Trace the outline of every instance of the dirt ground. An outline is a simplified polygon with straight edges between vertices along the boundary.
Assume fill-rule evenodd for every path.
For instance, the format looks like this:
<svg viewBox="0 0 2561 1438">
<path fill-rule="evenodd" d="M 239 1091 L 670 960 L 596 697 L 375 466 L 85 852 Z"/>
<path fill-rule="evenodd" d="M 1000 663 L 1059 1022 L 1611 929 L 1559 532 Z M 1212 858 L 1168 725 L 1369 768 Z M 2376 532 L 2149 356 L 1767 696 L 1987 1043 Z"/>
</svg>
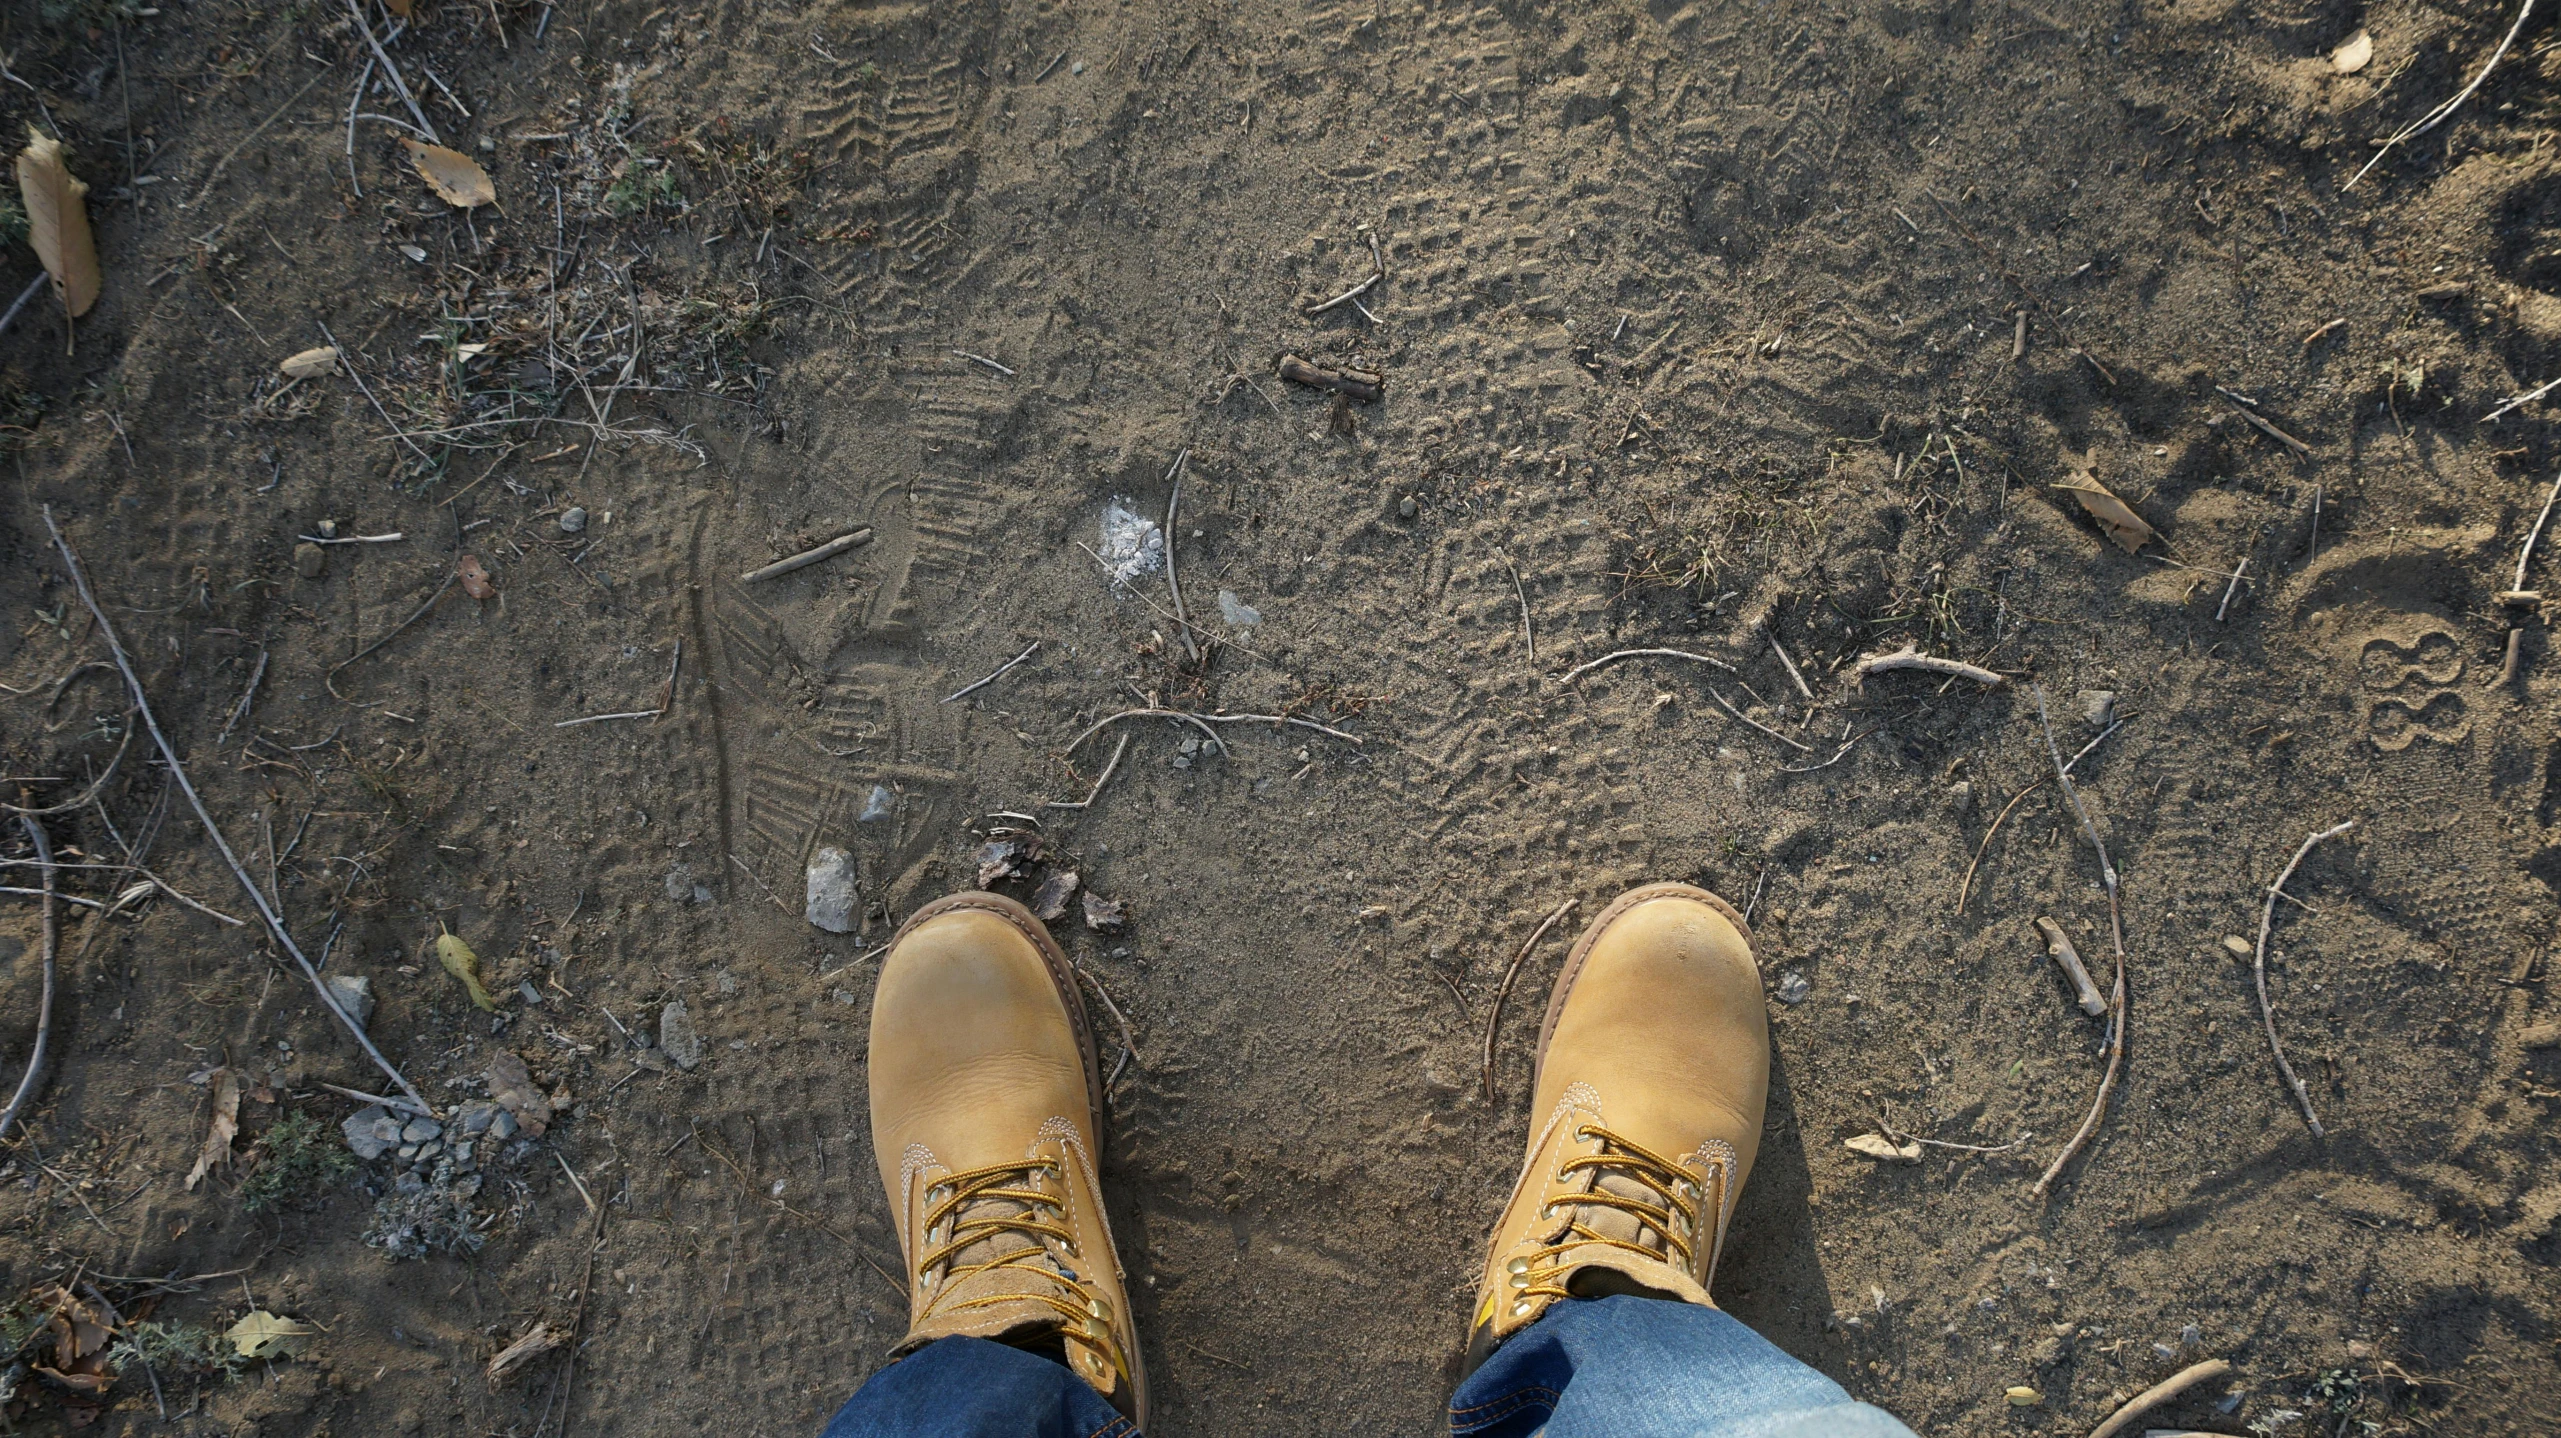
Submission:
<svg viewBox="0 0 2561 1438">
<path fill-rule="evenodd" d="M 2561 372 L 2561 48 L 2539 13 L 2468 106 L 2343 190 L 2382 139 L 2463 88 L 2514 11 L 2394 3 L 1424 3 L 466 4 L 367 13 L 436 134 L 487 166 L 499 203 L 465 214 L 429 195 L 396 141 L 414 117 L 341 2 L 22 0 L 0 16 L 0 129 L 59 133 L 89 184 L 107 285 L 72 346 L 49 296 L 0 339 L 0 773 L 67 863 L 142 863 L 232 927 L 110 869 L 62 869 L 66 917 L 51 1073 L 0 1173 L 0 1268 L 13 1340 L 72 1293 L 165 1335 L 95 1398 L 21 1368 L 7 1411 L 21 1431 L 451 1435 L 812 1433 L 904 1329 L 897 1254 L 865 1131 L 864 1039 L 879 940 L 1040 819 L 1008 893 L 1070 868 L 1129 923 L 1053 927 L 1128 1018 L 1105 1162 L 1163 1434 L 1432 1433 L 1455 1374 L 1472 1266 L 1520 1155 L 1531 1040 L 1571 920 L 1523 963 L 1484 1096 L 1480 1054 L 1498 982 L 1542 915 L 1653 878 L 1693 879 L 1751 906 L 1772 995 L 1777 1089 L 1718 1289 L 1737 1316 L 1926 1434 L 2085 1433 L 2129 1394 L 2205 1356 L 2235 1367 L 2151 1424 L 2308 1437 L 2561 1432 L 2561 1206 L 2550 949 L 2561 870 L 2561 670 L 2539 613 L 2499 604 L 2561 454 L 2551 401 L 2488 412 Z M 559 1109 L 545 1134 L 358 1163 L 336 1137 L 386 1079 L 320 1007 L 158 761 L 46 534 L 46 505 L 77 548 L 189 777 L 306 954 L 371 986 L 385 1055 L 456 1125 L 510 1052 Z M 2130 1016 L 2122 1079 L 2091 1144 L 2041 1200 L 2030 1189 L 2089 1111 L 2107 1056 L 2031 929 L 2052 916 L 2108 982 L 2107 895 L 2049 775 L 2036 688 L 2069 755 L 2105 690 L 2123 723 L 2074 769 L 2122 879 Z M 1183 453 L 1174 552 L 1197 659 L 1160 572 L 1116 592 L 1096 562 L 1110 500 L 1162 521 Z M 2327 1136 L 2315 1138 L 2273 1067 L 2248 961 L 2267 887 L 2309 833 L 2349 820 L 2295 875 L 2266 966 L 2277 1026 Z M 39 1006 L 38 900 L 0 911 L 0 1064 L 14 1083 Z M 255 1307 L 319 1325 L 297 1357 L 219 1366 L 206 1342 Z M 854 858 L 860 931 L 804 922 L 804 868 L 823 846 Z M 2125 553 L 2057 486 L 2085 473 L 2160 532 Z M 2002 687 L 1851 667 L 1904 644 L 2000 670 Z M 1280 352 L 1384 376 L 1375 404 L 1281 382 Z M 1090 723 L 1144 705 L 1313 719 L 1305 726 Z M 244 1093 L 234 1159 L 188 1185 L 227 1078 Z M 477 949 L 498 1013 L 478 1011 L 431 950 L 443 929 Z M 1842 1146 L 1881 1127 L 1950 1144 L 1907 1166 Z M 742 573 L 865 525 L 867 545 L 776 579 Z M 569 1341 L 493 1385 L 484 1364 L 537 1324 Z M 422 1259 L 367 1242 L 445 1194 Z M 1675 646 L 1737 669 L 1637 658 L 1564 679 L 1616 648 Z M 349 369 L 288 383 L 278 362 L 334 340 Z M 20 244 L 0 255 L 0 303 L 38 271 Z M 2330 51 L 2365 30 L 2371 63 L 2340 74 Z M 468 554 L 495 597 L 448 584 Z"/>
</svg>

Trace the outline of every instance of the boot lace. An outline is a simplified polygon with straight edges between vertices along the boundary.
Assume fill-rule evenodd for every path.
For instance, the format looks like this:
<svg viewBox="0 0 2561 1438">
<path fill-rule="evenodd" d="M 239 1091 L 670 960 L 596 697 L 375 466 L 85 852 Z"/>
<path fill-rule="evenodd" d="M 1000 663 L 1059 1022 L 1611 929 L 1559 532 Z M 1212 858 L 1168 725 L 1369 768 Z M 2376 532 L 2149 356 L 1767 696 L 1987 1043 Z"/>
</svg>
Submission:
<svg viewBox="0 0 2561 1438">
<path fill-rule="evenodd" d="M 1581 1191 L 1550 1200 L 1542 1211 L 1543 1218 L 1569 1210 L 1577 1211 L 1563 1234 L 1545 1246 L 1509 1261 L 1507 1274 L 1518 1314 L 1533 1298 L 1571 1298 L 1565 1282 L 1577 1265 L 1559 1262 L 1568 1251 L 1598 1245 L 1623 1250 L 1653 1261 L 1671 1261 L 1688 1273 L 1698 1273 L 1694 1258 L 1698 1242 L 1717 1243 L 1713 1215 L 1722 1215 L 1729 1167 L 1718 1161 L 1706 1186 L 1674 1161 L 1603 1126 L 1586 1123 L 1575 1129 L 1576 1142 L 1600 1142 L 1599 1151 L 1567 1160 L 1555 1171 L 1557 1183 L 1588 1173 L 1589 1179 Z M 1604 1231 L 1593 1224 L 1612 1210 L 1633 1219 L 1633 1237 Z M 1633 1193 L 1602 1188 L 1608 1178 Z M 1625 1231 L 1629 1223 L 1620 1219 L 1611 1226 Z M 1649 1234 L 1660 1246 L 1647 1245 Z"/>
<path fill-rule="evenodd" d="M 1044 1240 L 1055 1242 L 1069 1259 L 1077 1258 L 1074 1234 L 1059 1220 L 1064 1201 L 1042 1185 L 1046 1177 L 1056 1177 L 1063 1191 L 1066 1174 L 1056 1159 L 1034 1158 L 945 1174 L 929 1189 L 924 1224 L 928 1248 L 916 1265 L 926 1287 L 936 1292 L 918 1317 L 931 1316 L 968 1278 L 1013 1268 L 1042 1281 L 1024 1284 L 1021 1290 L 984 1295 L 951 1303 L 953 1310 L 1030 1300 L 1054 1308 L 1071 1327 L 1086 1324 L 1100 1312 L 1077 1272 L 1053 1255 Z M 959 1261 L 966 1252 L 1011 1238 L 1021 1242 L 968 1262 Z"/>
</svg>

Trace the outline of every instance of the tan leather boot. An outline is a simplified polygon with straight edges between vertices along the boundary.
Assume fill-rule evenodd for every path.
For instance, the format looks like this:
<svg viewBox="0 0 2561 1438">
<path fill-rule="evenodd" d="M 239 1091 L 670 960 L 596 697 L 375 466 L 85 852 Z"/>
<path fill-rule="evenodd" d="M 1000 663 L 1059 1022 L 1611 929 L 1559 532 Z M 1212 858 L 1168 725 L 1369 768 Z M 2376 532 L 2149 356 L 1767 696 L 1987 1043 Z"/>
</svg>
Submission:
<svg viewBox="0 0 2561 1438">
<path fill-rule="evenodd" d="M 1582 933 L 1560 972 L 1540 1035 L 1527 1160 L 1491 1242 L 1471 1326 L 1468 1369 L 1562 1298 L 1632 1293 L 1714 1306 L 1709 1290 L 1729 1221 L 1757 1150 L 1767 1094 L 1769 1050 L 1762 988 L 1748 929 L 1726 901 L 1689 885 L 1666 883 L 1636 888 L 1613 901 Z"/>
<path fill-rule="evenodd" d="M 1096 1155 L 1102 1093 L 1093 1035 L 1070 963 L 1042 925 L 1021 904 L 975 891 L 947 897 L 916 912 L 891 942 L 876 990 L 869 1037 L 870 1109 L 876 1156 L 895 1218 L 911 1291 L 911 1329 L 893 1351 L 902 1355 L 938 1338 L 964 1334 L 1035 1347 L 1057 1340 L 1071 1369 L 1143 1427 L 1147 1416 L 1145 1377 L 1119 1263 L 1102 1201 Z"/>
</svg>

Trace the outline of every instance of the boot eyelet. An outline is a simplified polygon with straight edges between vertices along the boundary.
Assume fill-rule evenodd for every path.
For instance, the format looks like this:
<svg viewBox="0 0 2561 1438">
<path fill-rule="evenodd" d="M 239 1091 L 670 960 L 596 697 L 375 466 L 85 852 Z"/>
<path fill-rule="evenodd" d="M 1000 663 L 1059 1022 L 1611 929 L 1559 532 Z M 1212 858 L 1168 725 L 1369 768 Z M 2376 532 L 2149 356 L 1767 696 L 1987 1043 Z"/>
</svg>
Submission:
<svg viewBox="0 0 2561 1438">
<path fill-rule="evenodd" d="M 1516 1317 L 1527 1315 L 1531 1311 L 1533 1304 L 1525 1298 L 1516 1302 L 1511 1309 L 1512 1315 Z"/>
<path fill-rule="evenodd" d="M 1517 1273 L 1510 1276 L 1508 1281 L 1510 1287 L 1516 1290 L 1526 1290 L 1530 1284 L 1529 1276 L 1525 1273 Z"/>
<path fill-rule="evenodd" d="M 1525 1274 L 1531 1265 L 1526 1258 L 1515 1258 L 1506 1265 L 1506 1272 L 1512 1274 Z"/>
</svg>

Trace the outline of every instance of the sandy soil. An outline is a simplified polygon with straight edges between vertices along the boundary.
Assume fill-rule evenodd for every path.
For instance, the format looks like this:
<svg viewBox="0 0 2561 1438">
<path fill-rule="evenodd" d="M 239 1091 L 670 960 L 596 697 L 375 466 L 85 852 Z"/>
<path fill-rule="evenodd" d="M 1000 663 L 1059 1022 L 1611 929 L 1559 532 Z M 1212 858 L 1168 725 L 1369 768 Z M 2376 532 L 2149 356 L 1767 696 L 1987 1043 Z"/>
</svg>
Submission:
<svg viewBox="0 0 2561 1438">
<path fill-rule="evenodd" d="M 57 127 L 89 181 L 109 283 L 75 346 L 44 306 L 1 339 L 0 767 L 18 804 L 75 801 L 133 722 L 41 517 L 61 518 L 204 799 L 309 954 L 372 982 L 386 1054 L 451 1117 L 510 1051 L 561 1109 L 542 1139 L 477 1145 L 476 1249 L 398 1261 L 364 1240 L 404 1167 L 388 1154 L 302 1203 L 244 1203 L 288 1112 L 336 1127 L 385 1084 L 271 942 L 162 898 L 65 921 L 55 1070 L 0 1178 L 0 1269 L 12 1294 L 76 1273 L 133 1316 L 220 1332 L 254 1305 L 326 1326 L 301 1355 L 219 1383 L 176 1363 L 87 1407 L 31 1376 L 12 1410 L 26 1431 L 512 1435 L 812 1432 L 904 1327 L 861 1097 L 873 948 L 906 910 L 976 879 L 979 846 L 1038 813 L 1043 847 L 1009 892 L 1062 868 L 1130 910 L 1125 932 L 1056 927 L 1134 1027 L 1106 1156 L 1164 1435 L 1432 1431 L 1455 1370 L 1471 1265 L 1519 1156 L 1529 1047 L 1560 939 L 1529 955 L 1484 1098 L 1479 1055 L 1496 983 L 1540 916 L 1650 878 L 1694 879 L 1754 907 L 1773 998 L 1779 1087 L 1719 1290 L 1733 1312 L 1925 1433 L 2085 1432 L 2127 1395 L 2201 1356 L 2237 1370 L 2154 1420 L 2233 1434 L 2532 1434 L 2561 1429 L 2561 1300 L 2549 950 L 2561 863 L 2560 674 L 2539 615 L 2498 605 L 2557 460 L 2548 405 L 2482 416 L 2561 370 L 2560 52 L 2539 15 L 2466 110 L 2341 193 L 2380 138 L 2462 87 L 2513 13 L 2400 4 L 1325 3 L 421 4 L 391 50 L 440 137 L 488 165 L 500 204 L 465 217 L 427 194 L 382 121 L 347 119 L 368 51 L 341 5 L 169 1 L 140 15 L 47 0 L 0 17 L 0 123 Z M 2097 1138 L 2042 1200 L 2029 1191 L 2092 1104 L 2105 1054 L 2030 927 L 2051 915 L 2107 976 L 2107 897 L 2050 784 L 2048 760 L 2033 685 L 2067 753 L 2092 739 L 2082 691 L 2113 691 L 2122 725 L 2074 771 L 2123 878 L 2131 1042 Z M 45 821 L 64 859 L 126 860 L 226 914 L 255 914 L 143 741 L 89 806 Z M 2268 963 L 2278 1026 L 2328 1135 L 2315 1139 L 2274 1072 L 2238 937 L 2306 834 L 2352 818 L 2296 875 Z M 1115 594 L 1089 553 L 1113 497 L 1161 520 L 1186 449 L 1175 551 L 1200 660 L 1159 574 Z M 12 1079 L 35 1029 L 37 904 L 0 911 L 0 1044 Z M 865 922 L 841 937 L 803 922 L 803 868 L 821 846 L 854 856 Z M 1093 720 L 1147 703 L 1307 717 L 1345 732 L 1130 722 L 1071 746 Z M 237 1162 L 186 1188 L 226 1063 L 247 1089 Z M 1273 377 L 1281 350 L 1383 374 L 1384 400 L 1349 404 Z M 2054 486 L 2085 471 L 2161 533 L 2128 555 Z M 1850 668 L 1905 643 L 2001 670 L 2002 688 Z M 476 1011 L 429 951 L 441 925 L 477 948 L 502 1011 Z M 578 1338 L 496 1387 L 482 1365 L 537 1322 Z M 1956 1145 L 1900 1166 L 1842 1147 L 1880 1125 Z M 870 544 L 777 580 L 740 574 L 861 525 Z M 690 1071 L 638 1043 L 681 1000 L 703 1045 Z M 1684 647 L 1741 672 L 1652 659 L 1563 674 L 1621 646 Z M 356 375 L 281 380 L 327 327 Z M 1388 271 L 1363 304 L 1302 312 L 1369 274 L 1374 235 Z M 70 892 L 112 903 L 130 878 L 66 869 Z M 322 525 L 401 541 L 296 551 Z M 2342 76 L 2326 56 L 2365 29 L 2374 59 Z M 1 299 L 36 272 L 23 246 L 0 256 Z M 1032 658 L 964 700 L 942 699 L 1039 641 Z M 441 589 L 468 553 L 497 597 Z M 377 76 L 362 112 L 411 117 Z"/>
</svg>

